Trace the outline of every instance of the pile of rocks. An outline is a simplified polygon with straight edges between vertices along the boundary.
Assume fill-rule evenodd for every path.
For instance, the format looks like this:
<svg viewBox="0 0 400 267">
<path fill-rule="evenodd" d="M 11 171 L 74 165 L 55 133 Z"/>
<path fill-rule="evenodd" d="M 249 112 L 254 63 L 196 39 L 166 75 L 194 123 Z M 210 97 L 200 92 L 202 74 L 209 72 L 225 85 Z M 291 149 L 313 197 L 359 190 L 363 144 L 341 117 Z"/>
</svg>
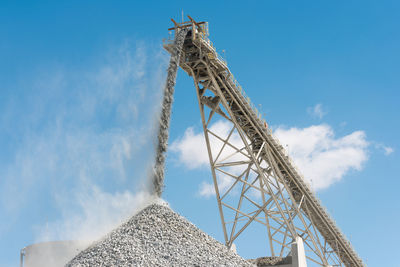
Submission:
<svg viewBox="0 0 400 267">
<path fill-rule="evenodd" d="M 225 246 L 203 232 L 183 217 L 174 212 L 165 204 L 151 204 L 118 228 L 113 231 L 104 238 L 83 251 L 70 261 L 66 266 L 184 266 L 255 266 L 245 260 L 232 251 L 228 250 Z"/>
<path fill-rule="evenodd" d="M 288 256 L 284 258 L 282 257 L 263 257 L 255 259 L 247 260 L 250 262 L 254 264 L 258 267 L 267 267 L 272 266 L 289 264 L 290 266 L 292 263 L 292 257 L 290 256 Z"/>
</svg>

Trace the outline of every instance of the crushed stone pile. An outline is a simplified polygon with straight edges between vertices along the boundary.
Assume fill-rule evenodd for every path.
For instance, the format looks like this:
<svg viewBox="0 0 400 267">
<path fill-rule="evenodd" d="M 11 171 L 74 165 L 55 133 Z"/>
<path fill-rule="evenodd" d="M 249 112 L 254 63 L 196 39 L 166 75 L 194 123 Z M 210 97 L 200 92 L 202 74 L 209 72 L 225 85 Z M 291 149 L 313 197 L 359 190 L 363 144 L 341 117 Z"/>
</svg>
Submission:
<svg viewBox="0 0 400 267">
<path fill-rule="evenodd" d="M 128 221 L 113 231 L 104 238 L 80 253 L 67 264 L 66 267 L 77 266 L 255 266 L 250 263 L 199 229 L 183 217 L 174 212 L 165 204 L 151 204 L 134 216 Z"/>
<path fill-rule="evenodd" d="M 292 263 L 292 257 L 290 256 L 288 256 L 284 258 L 282 257 L 261 257 L 256 259 L 252 259 L 248 260 L 250 262 L 254 264 L 258 267 L 267 267 L 279 265 L 290 264 Z"/>
</svg>

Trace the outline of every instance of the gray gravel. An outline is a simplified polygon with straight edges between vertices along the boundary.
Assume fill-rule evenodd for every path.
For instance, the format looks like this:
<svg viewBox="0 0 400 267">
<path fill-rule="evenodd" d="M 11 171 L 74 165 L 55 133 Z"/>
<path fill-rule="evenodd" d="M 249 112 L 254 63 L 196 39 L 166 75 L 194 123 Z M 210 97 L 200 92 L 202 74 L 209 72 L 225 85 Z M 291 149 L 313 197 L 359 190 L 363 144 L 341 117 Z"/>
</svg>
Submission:
<svg viewBox="0 0 400 267">
<path fill-rule="evenodd" d="M 134 216 L 128 221 L 113 231 L 104 238 L 80 253 L 65 266 L 70 266 L 254 266 L 199 229 L 183 217 L 174 212 L 166 204 L 151 204 Z"/>
<path fill-rule="evenodd" d="M 289 256 L 284 258 L 282 257 L 262 257 L 255 259 L 247 260 L 252 263 L 253 263 L 258 267 L 268 267 L 273 266 L 286 264 L 290 264 L 292 263 L 292 259 L 291 256 Z"/>
</svg>

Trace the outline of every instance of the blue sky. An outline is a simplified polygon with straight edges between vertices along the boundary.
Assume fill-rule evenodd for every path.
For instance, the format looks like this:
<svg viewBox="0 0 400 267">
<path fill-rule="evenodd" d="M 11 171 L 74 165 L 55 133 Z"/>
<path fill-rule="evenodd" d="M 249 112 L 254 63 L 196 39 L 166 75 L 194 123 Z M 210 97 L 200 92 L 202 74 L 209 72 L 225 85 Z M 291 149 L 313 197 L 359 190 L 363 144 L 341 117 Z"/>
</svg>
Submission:
<svg viewBox="0 0 400 267">
<path fill-rule="evenodd" d="M 0 6 L 0 260 L 0 266 L 18 266 L 19 250 L 25 246 L 41 240 L 92 237 L 105 232 L 131 213 L 145 199 L 146 175 L 151 165 L 155 118 L 169 56 L 162 49 L 162 39 L 168 37 L 167 29 L 171 26 L 170 18 L 180 19 L 181 10 L 198 20 L 208 20 L 211 39 L 219 51 L 224 50 L 229 67 L 252 100 L 262 111 L 267 121 L 283 139 L 301 169 L 323 184 L 315 189 L 322 202 L 369 266 L 393 266 L 392 257 L 381 257 L 395 254 L 400 234 L 397 227 L 400 216 L 398 211 L 399 135 L 400 38 L 398 33 L 400 4 L 396 1 L 255 1 L 187 3 L 183 1 L 168 2 L 132 1 L 34 1 L 1 1 Z M 173 208 L 215 238 L 223 240 L 215 197 L 201 194 L 201 186 L 212 181 L 209 169 L 199 161 L 197 167 L 189 166 L 182 154 L 197 148 L 183 143 L 194 139 L 201 131 L 200 118 L 193 83 L 182 70 L 178 74 L 169 141 L 176 147 L 168 153 L 165 198 Z M 261 246 L 253 248 L 250 234 L 238 240 L 238 252 L 245 257 L 259 256 L 264 251 Z M 300 134 L 308 141 L 328 145 L 325 149 L 337 156 L 334 161 L 323 161 L 313 146 L 300 147 L 301 140 L 294 138 Z M 342 148 L 354 150 L 356 157 L 340 161 L 349 154 L 336 154 Z M 345 137 L 352 140 L 342 146 Z"/>
</svg>

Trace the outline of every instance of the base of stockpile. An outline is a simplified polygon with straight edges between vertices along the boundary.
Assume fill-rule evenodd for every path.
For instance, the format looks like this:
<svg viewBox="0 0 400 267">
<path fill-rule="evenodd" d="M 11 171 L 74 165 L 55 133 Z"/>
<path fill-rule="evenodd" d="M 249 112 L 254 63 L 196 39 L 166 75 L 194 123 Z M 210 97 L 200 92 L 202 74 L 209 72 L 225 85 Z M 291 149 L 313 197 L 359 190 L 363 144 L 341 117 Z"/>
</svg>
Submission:
<svg viewBox="0 0 400 267">
<path fill-rule="evenodd" d="M 130 219 L 130 220 L 114 230 L 101 240 L 95 243 L 74 257 L 66 266 L 70 267 L 75 266 L 191 266 L 255 266 L 241 257 L 182 217 L 170 209 L 167 205 L 159 204 L 151 204 Z"/>
<path fill-rule="evenodd" d="M 258 267 L 267 267 L 271 266 L 280 267 L 278 266 L 284 267 L 288 266 L 292 267 L 292 257 L 290 256 L 288 256 L 284 258 L 280 257 L 262 257 L 255 259 L 253 259 L 247 260 L 251 263 L 257 266 Z"/>
</svg>

